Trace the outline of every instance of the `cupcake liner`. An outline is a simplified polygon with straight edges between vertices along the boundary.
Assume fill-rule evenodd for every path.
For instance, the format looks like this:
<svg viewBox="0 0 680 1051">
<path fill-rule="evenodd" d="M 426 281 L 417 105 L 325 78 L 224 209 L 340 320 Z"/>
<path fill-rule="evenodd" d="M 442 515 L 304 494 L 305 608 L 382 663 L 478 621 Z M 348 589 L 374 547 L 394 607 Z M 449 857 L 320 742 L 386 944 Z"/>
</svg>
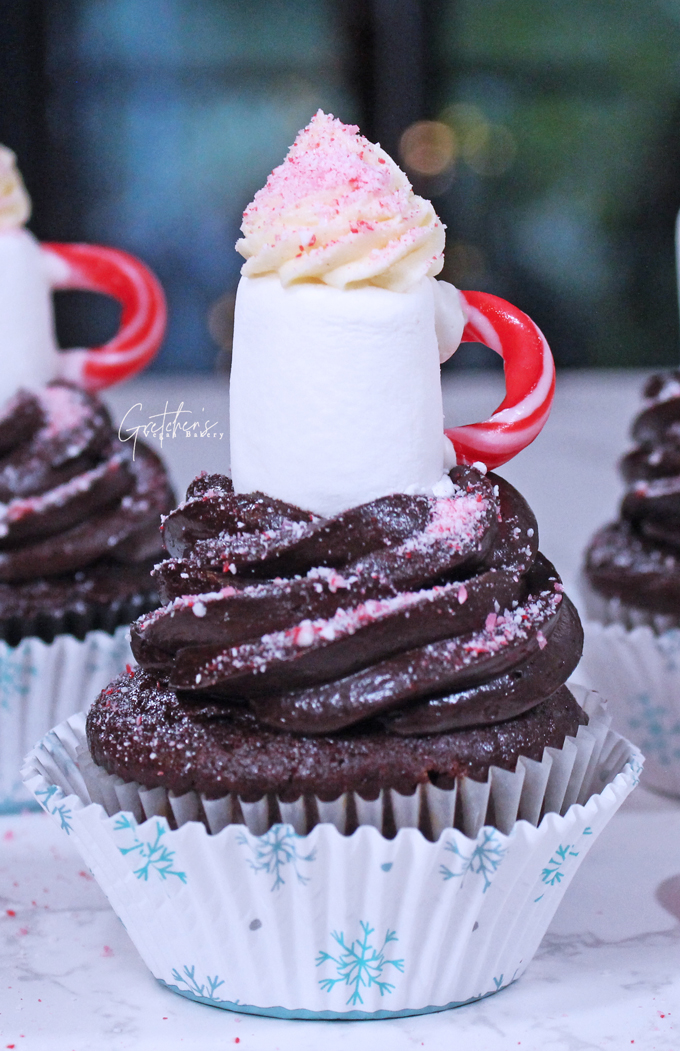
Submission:
<svg viewBox="0 0 680 1051">
<path fill-rule="evenodd" d="M 584 625 L 585 642 L 583 656 L 575 675 L 579 681 L 613 700 L 610 709 L 613 727 L 622 734 L 633 736 L 638 741 L 646 756 L 643 784 L 647 787 L 668 794 L 680 796 L 680 628 L 670 628 L 662 632 L 649 625 L 642 625 L 630 628 L 619 622 L 606 624 L 587 621 Z"/>
<path fill-rule="evenodd" d="M 639 779 L 642 758 L 633 745 L 609 729 L 599 697 L 582 690 L 577 693 L 591 720 L 560 749 L 546 749 L 541 762 L 521 758 L 514 773 L 493 768 L 485 785 L 463 779 L 449 792 L 427 786 L 408 798 L 391 791 L 370 802 L 350 793 L 332 804 L 310 797 L 288 805 L 270 797 L 249 805 L 232 796 L 210 802 L 191 792 L 181 797 L 127 783 L 95 766 L 87 749 L 83 716 L 74 716 L 46 736 L 29 755 L 22 773 L 28 787 L 75 841 L 149 968 L 159 981 L 187 998 L 231 1010 L 282 1017 L 360 1019 L 393 1017 L 442 1010 L 482 998 L 515 981 L 528 965 L 575 871 L 598 834 Z M 379 830 L 392 823 L 391 839 Z"/>
<path fill-rule="evenodd" d="M 49 728 L 69 715 L 88 707 L 104 686 L 133 660 L 127 639 L 128 627 L 120 627 L 113 635 L 97 630 L 88 633 L 82 641 L 70 635 L 60 635 L 49 644 L 36 637 L 25 638 L 15 648 L 0 640 L 0 813 L 11 813 L 36 803 L 21 782 L 20 769 L 27 751 Z"/>
</svg>

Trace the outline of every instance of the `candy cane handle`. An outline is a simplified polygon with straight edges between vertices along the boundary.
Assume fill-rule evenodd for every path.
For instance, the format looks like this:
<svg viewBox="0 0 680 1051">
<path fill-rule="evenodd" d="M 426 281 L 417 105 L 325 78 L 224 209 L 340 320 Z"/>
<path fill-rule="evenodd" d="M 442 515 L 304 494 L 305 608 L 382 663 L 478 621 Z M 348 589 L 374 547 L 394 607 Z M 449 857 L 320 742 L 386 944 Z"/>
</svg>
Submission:
<svg viewBox="0 0 680 1051">
<path fill-rule="evenodd" d="M 490 418 L 483 422 L 449 429 L 444 432 L 453 444 L 458 463 L 483 462 L 488 469 L 493 469 L 508 461 L 534 440 L 548 419 L 554 395 L 555 381 L 555 366 L 549 347 L 541 331 L 529 317 L 513 305 L 493 295 L 469 291 L 460 293 L 467 321 L 461 341 L 481 342 L 500 354 L 504 362 L 506 397 Z"/>
<path fill-rule="evenodd" d="M 59 355 L 61 376 L 79 384 L 90 391 L 96 391 L 120 382 L 144 368 L 158 351 L 164 335 L 167 315 L 164 294 L 159 282 L 149 269 L 132 255 L 115 249 L 85 244 L 46 243 L 41 246 L 46 254 L 52 288 L 86 290 L 104 293 L 118 300 L 122 306 L 121 327 L 112 340 L 96 348 L 65 351 Z"/>
</svg>

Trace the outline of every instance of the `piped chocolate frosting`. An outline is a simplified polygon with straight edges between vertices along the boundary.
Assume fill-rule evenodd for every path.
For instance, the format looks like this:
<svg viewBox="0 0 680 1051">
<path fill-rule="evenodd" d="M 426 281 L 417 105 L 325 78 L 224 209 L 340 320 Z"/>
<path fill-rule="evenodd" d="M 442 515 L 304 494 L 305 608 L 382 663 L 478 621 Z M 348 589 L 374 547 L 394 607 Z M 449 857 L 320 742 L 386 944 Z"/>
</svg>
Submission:
<svg viewBox="0 0 680 1051">
<path fill-rule="evenodd" d="M 631 434 L 636 445 L 623 459 L 620 466 L 627 490 L 621 504 L 619 520 L 604 527 L 593 538 L 586 555 L 586 576 L 595 590 L 609 599 L 618 599 L 628 606 L 666 615 L 680 615 L 680 370 L 650 377 L 644 389 L 645 406 L 634 421 Z"/>
<path fill-rule="evenodd" d="M 38 634 L 48 642 L 61 629 L 80 635 L 94 626 L 112 630 L 127 614 L 135 615 L 154 604 L 154 585 L 147 574 L 164 550 L 159 530 L 160 516 L 172 506 L 173 496 L 162 464 L 152 451 L 138 442 L 134 460 L 131 449 L 119 441 L 105 406 L 95 397 L 68 383 L 55 382 L 37 391 L 20 391 L 0 413 L 0 621 L 3 637 L 13 645 L 25 634 Z"/>
<path fill-rule="evenodd" d="M 447 497 L 391 495 L 326 519 L 259 494 L 235 495 L 226 476 L 201 477 L 188 489 L 187 500 L 164 520 L 163 533 L 171 558 L 155 569 L 165 606 L 139 619 L 132 627 L 132 648 L 138 663 L 190 702 L 224 714 L 247 707 L 264 726 L 301 734 L 326 734 L 377 718 L 394 734 L 420 734 L 509 719 L 546 698 L 563 684 L 580 657 L 581 627 L 553 566 L 538 551 L 538 525 L 523 498 L 504 479 L 459 466 L 452 471 L 453 493 Z"/>
</svg>

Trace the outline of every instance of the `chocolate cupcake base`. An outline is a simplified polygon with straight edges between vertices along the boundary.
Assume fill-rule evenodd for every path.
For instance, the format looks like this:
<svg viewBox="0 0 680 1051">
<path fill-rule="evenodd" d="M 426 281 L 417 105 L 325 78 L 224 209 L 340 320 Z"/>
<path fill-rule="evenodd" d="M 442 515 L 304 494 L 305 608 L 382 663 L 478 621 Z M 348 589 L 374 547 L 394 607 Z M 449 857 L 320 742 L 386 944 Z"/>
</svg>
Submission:
<svg viewBox="0 0 680 1051">
<path fill-rule="evenodd" d="M 140 563 L 122 564 L 113 560 L 102 561 L 81 571 L 48 578 L 42 578 L 18 584 L 0 584 L 0 639 L 15 648 L 23 638 L 35 637 L 49 644 L 60 634 L 69 634 L 79 640 L 84 640 L 88 632 L 98 630 L 112 634 L 120 625 L 127 625 L 140 615 L 157 607 L 160 598 L 150 571 L 159 560 L 157 556 Z"/>
<path fill-rule="evenodd" d="M 287 803 L 309 794 L 330 801 L 347 792 L 357 792 L 367 799 L 376 799 L 382 789 L 392 789 L 409 796 L 422 784 L 430 783 L 441 789 L 451 789 L 461 776 L 485 782 L 492 766 L 513 771 L 520 756 L 540 761 L 545 747 L 561 748 L 567 735 L 574 736 L 588 718 L 565 686 L 524 714 L 507 721 L 436 734 L 402 737 L 389 733 L 380 725 L 364 724 L 332 735 L 302 736 L 268 729 L 245 707 L 226 710 L 218 704 L 197 705 L 156 680 L 152 674 L 139 670 L 132 675 L 123 675 L 103 691 L 90 710 L 87 722 L 88 739 L 94 761 L 113 775 L 151 787 L 163 787 L 178 796 L 192 790 L 213 799 L 233 792 L 248 803 L 272 793 Z"/>
</svg>

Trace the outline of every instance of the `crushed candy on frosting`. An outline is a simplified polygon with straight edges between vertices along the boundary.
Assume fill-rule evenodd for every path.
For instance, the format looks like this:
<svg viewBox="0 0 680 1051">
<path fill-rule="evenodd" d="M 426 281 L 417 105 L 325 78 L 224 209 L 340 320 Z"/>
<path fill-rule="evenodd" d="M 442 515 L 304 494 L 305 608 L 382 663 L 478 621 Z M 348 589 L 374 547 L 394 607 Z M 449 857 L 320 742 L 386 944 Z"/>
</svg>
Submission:
<svg viewBox="0 0 680 1051">
<path fill-rule="evenodd" d="M 307 127 L 300 131 L 284 162 L 276 168 L 243 214 L 242 235 L 235 248 L 247 259 L 241 272 L 248 277 L 277 272 L 283 285 L 301 281 L 321 282 L 339 288 L 362 283 L 380 286 L 395 291 L 407 291 L 425 276 L 435 276 L 443 269 L 444 229 L 430 202 L 414 194 L 409 180 L 385 151 L 359 134 L 359 129 L 319 110 Z"/>
</svg>

